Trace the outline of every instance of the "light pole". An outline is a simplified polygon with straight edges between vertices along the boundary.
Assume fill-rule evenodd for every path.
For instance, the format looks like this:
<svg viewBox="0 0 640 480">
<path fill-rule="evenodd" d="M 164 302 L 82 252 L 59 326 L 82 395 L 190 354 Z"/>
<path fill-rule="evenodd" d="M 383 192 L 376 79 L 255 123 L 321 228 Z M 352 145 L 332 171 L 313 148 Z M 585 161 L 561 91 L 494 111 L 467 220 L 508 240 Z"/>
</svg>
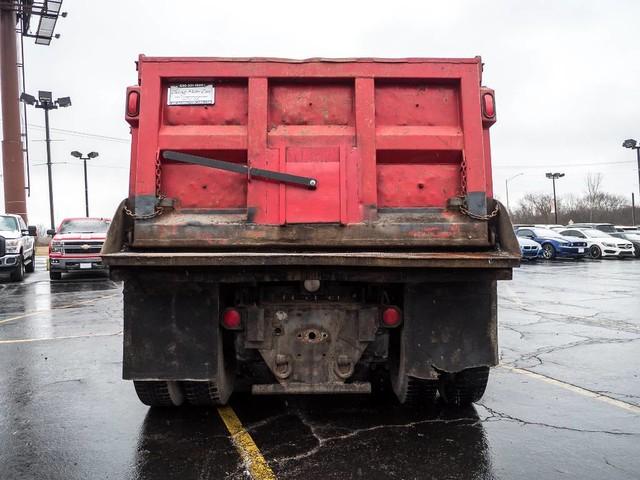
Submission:
<svg viewBox="0 0 640 480">
<path fill-rule="evenodd" d="M 84 173 L 85 195 L 85 203 L 86 217 L 89 217 L 89 211 L 88 188 L 87 162 L 87 160 L 95 158 L 99 156 L 98 152 L 93 151 L 88 153 L 85 158 L 82 153 L 78 151 L 72 151 L 71 154 L 74 157 L 83 160 L 84 166 Z"/>
<path fill-rule="evenodd" d="M 71 102 L 70 97 L 60 97 L 54 101 L 52 98 L 52 93 L 48 91 L 38 91 L 38 99 L 31 95 L 23 92 L 20 97 L 20 101 L 44 110 L 45 114 L 46 149 L 47 155 L 48 184 L 49 190 L 50 218 L 50 229 L 55 230 L 54 204 L 53 201 L 52 174 L 52 167 L 50 143 L 49 111 L 62 107 L 67 107 L 71 106 Z"/>
<path fill-rule="evenodd" d="M 640 189 L 640 146 L 635 139 L 628 139 L 623 142 L 622 147 L 628 148 L 636 150 L 638 167 L 639 191 Z M 633 204 L 634 203 L 632 200 L 632 214 L 633 222 L 635 226 L 635 207 Z"/>
<path fill-rule="evenodd" d="M 509 201 L 509 195 L 508 182 L 520 176 L 525 175 L 523 174 L 525 173 L 521 172 L 519 173 L 514 175 L 510 177 L 505 180 L 506 200 L 506 206 L 508 211 L 510 212 Z"/>
<path fill-rule="evenodd" d="M 556 172 L 554 173 L 549 172 L 545 174 L 547 178 L 552 179 L 553 185 L 553 196 L 554 206 L 555 224 L 558 224 L 558 216 L 557 207 L 556 194 L 555 181 L 560 178 L 564 177 L 566 175 L 563 173 Z"/>
</svg>

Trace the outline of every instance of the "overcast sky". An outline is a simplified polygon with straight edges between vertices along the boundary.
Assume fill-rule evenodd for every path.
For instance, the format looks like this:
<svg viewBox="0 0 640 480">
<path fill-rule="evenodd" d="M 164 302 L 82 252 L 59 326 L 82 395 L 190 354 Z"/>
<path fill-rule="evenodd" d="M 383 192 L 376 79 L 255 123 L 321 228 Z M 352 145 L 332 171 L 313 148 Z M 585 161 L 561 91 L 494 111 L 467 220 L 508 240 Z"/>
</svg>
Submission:
<svg viewBox="0 0 640 480">
<path fill-rule="evenodd" d="M 498 122 L 492 129 L 495 195 L 503 200 L 505 178 L 524 172 L 510 183 L 511 206 L 526 192 L 550 191 L 551 186 L 544 173 L 551 170 L 567 173 L 558 184 L 559 194 L 581 193 L 588 172 L 602 172 L 606 190 L 629 197 L 632 191 L 638 192 L 638 178 L 633 153 L 621 147 L 623 139 L 640 137 L 640 1 L 515 1 L 377 2 L 373 1 L 271 2 L 153 1 L 115 0 L 107 2 L 64 0 L 63 9 L 69 16 L 59 20 L 56 32 L 62 36 L 48 47 L 36 46 L 31 39 L 25 39 L 28 93 L 51 89 L 56 97 L 71 96 L 73 107 L 52 112 L 51 121 L 53 132 L 54 187 L 56 218 L 84 215 L 84 194 L 81 162 L 69 156 L 71 150 L 100 152 L 89 168 L 90 214 L 110 217 L 128 189 L 129 135 L 123 112 L 125 88 L 136 83 L 135 61 L 140 53 L 157 56 L 369 57 L 469 57 L 481 55 L 485 64 L 484 83 L 497 91 Z M 29 202 L 30 223 L 49 223 L 42 110 L 29 109 L 32 192 Z"/>
</svg>

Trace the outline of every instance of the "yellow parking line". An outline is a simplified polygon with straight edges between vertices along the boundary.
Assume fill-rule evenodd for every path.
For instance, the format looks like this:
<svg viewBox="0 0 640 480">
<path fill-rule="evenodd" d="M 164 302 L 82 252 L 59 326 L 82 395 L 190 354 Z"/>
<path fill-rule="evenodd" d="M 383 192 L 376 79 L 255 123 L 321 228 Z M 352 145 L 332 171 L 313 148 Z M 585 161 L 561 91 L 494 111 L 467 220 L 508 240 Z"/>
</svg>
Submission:
<svg viewBox="0 0 640 480">
<path fill-rule="evenodd" d="M 267 480 L 276 479 L 276 477 L 250 435 L 245 429 L 233 409 L 228 406 L 218 408 L 218 412 L 229 432 L 236 448 L 240 454 L 253 480 Z"/>
<path fill-rule="evenodd" d="M 592 398 L 628 411 L 638 414 L 640 414 L 640 407 L 634 404 L 622 401 L 600 393 L 596 392 L 565 382 L 537 373 L 525 369 L 504 365 L 500 365 L 502 368 L 537 379 L 542 381 L 565 389 L 589 398 Z"/>
<path fill-rule="evenodd" d="M 46 341 L 83 338 L 93 337 L 97 337 L 112 336 L 122 335 L 122 332 L 115 332 L 117 333 L 99 334 L 88 334 L 68 336 L 55 337 L 41 338 L 19 339 L 7 340 L 0 340 L 0 345 L 5 344 L 9 344 L 28 343 Z"/>
<path fill-rule="evenodd" d="M 26 318 L 40 314 L 48 312 L 52 310 L 65 309 L 87 304 L 95 302 L 99 300 L 104 299 L 111 298 L 116 296 L 119 294 L 112 294 L 110 295 L 102 296 L 90 299 L 84 301 L 76 302 L 70 304 L 64 305 L 50 309 L 44 309 L 38 310 L 9 318 L 8 319 L 0 320 L 0 325 L 14 321 Z"/>
</svg>

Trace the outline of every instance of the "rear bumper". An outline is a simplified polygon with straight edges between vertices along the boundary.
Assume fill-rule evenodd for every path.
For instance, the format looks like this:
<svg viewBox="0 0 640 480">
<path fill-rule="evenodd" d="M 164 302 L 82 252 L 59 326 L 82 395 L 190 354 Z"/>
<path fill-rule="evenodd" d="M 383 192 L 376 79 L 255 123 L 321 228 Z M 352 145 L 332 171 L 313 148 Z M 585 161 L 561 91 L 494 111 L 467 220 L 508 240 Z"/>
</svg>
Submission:
<svg viewBox="0 0 640 480">
<path fill-rule="evenodd" d="M 103 270 L 107 268 L 101 257 L 97 256 L 95 257 L 77 257 L 73 258 L 55 257 L 50 257 L 49 262 L 50 270 L 54 272 L 88 271 L 95 270 Z"/>
<path fill-rule="evenodd" d="M 506 252 L 495 251 L 481 252 L 378 252 L 374 251 L 362 252 L 314 252 L 292 253 L 248 252 L 182 252 L 127 252 L 103 254 L 102 259 L 107 266 L 124 267 L 261 267 L 267 266 L 316 267 L 431 268 L 479 269 L 497 269 L 518 267 L 521 258 Z"/>
</svg>

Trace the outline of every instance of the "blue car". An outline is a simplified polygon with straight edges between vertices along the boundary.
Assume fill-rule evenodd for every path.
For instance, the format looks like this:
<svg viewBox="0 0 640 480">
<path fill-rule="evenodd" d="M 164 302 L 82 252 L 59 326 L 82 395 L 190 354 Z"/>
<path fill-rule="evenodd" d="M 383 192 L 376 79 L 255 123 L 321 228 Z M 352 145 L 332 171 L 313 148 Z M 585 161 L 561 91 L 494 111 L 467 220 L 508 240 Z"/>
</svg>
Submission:
<svg viewBox="0 0 640 480">
<path fill-rule="evenodd" d="M 521 256 L 523 260 L 527 260 L 532 261 L 537 259 L 541 255 L 542 249 L 541 245 L 533 240 L 525 237 L 517 237 L 521 252 Z"/>
<path fill-rule="evenodd" d="M 563 258 L 573 258 L 575 259 L 584 258 L 588 252 L 586 240 L 575 237 L 564 236 L 555 231 L 543 228 L 533 227 L 521 227 L 515 230 L 518 237 L 530 239 L 540 244 L 542 248 L 542 257 L 546 259 Z"/>
</svg>

